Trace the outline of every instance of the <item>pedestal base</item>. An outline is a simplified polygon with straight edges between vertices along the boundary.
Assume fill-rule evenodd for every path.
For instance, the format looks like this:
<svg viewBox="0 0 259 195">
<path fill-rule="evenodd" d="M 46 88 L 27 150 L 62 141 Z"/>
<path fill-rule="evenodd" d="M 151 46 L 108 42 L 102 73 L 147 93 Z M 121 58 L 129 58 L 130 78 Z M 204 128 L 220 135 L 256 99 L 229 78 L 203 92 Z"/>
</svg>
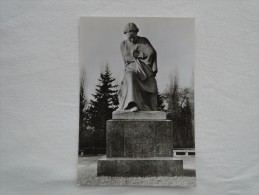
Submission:
<svg viewBox="0 0 259 195">
<path fill-rule="evenodd" d="M 109 158 L 98 160 L 97 171 L 97 176 L 101 176 L 122 177 L 145 177 L 174 176 L 181 176 L 183 173 L 183 160 L 180 160 L 168 157 L 154 157 L 150 158 Z"/>
<path fill-rule="evenodd" d="M 114 111 L 112 115 L 112 119 L 116 120 L 120 119 L 127 120 L 166 120 L 166 113 L 161 111 L 141 111 L 137 112 L 125 111 Z"/>
<path fill-rule="evenodd" d="M 173 125 L 171 120 L 128 120 L 111 120 L 107 121 L 106 143 L 107 147 L 107 157 L 134 157 L 173 157 Z"/>
</svg>

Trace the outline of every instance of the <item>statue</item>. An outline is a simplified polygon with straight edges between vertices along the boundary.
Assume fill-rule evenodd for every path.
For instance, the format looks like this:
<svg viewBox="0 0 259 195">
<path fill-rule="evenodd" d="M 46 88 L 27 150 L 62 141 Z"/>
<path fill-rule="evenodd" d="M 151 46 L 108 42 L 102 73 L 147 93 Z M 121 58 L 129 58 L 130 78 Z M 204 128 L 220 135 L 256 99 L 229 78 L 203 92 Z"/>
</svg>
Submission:
<svg viewBox="0 0 259 195">
<path fill-rule="evenodd" d="M 157 83 L 155 77 L 157 73 L 157 56 L 155 50 L 147 38 L 143 37 L 137 36 L 139 30 L 134 23 L 128 23 L 124 29 L 124 33 L 127 37 L 127 39 L 121 42 L 120 48 L 125 65 L 125 73 L 118 92 L 119 102 L 119 107 L 116 111 L 128 110 L 133 112 L 142 111 L 157 111 L 157 92 L 158 94 Z"/>
</svg>

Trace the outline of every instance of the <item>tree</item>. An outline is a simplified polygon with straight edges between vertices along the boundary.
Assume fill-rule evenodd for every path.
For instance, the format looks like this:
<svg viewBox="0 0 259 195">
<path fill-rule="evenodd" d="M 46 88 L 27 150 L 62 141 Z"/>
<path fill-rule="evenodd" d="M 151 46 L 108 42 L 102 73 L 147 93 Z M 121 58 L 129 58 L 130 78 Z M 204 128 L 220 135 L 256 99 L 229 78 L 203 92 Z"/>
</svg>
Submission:
<svg viewBox="0 0 259 195">
<path fill-rule="evenodd" d="M 80 97 L 79 114 L 79 148 L 82 148 L 84 145 L 85 144 L 84 139 L 84 133 L 86 133 L 87 129 L 87 117 L 86 108 L 85 110 L 88 101 L 87 100 L 85 93 L 85 84 L 86 80 L 85 73 L 83 70 L 83 73 L 81 77 L 80 88 Z"/>
<path fill-rule="evenodd" d="M 193 148 L 195 144 L 194 135 L 193 115 L 193 107 L 192 107 L 190 98 L 187 95 L 186 99 L 185 104 L 181 110 L 181 114 L 180 112 L 182 122 L 183 124 L 182 136 L 185 137 L 185 144 L 184 142 L 185 147 L 192 148 Z"/>
<path fill-rule="evenodd" d="M 193 93 L 191 89 L 187 88 L 181 89 L 178 84 L 178 78 L 176 74 L 171 74 L 170 77 L 170 81 L 164 94 L 165 99 L 168 105 L 168 118 L 172 120 L 173 121 L 174 131 L 174 147 L 177 148 L 187 148 L 185 147 L 193 148 L 194 146 L 194 136 L 193 113 Z"/>
<path fill-rule="evenodd" d="M 164 97 L 158 93 L 157 98 L 157 110 L 160 111 L 164 111 L 165 106 L 164 103 Z"/>
<path fill-rule="evenodd" d="M 93 98 L 93 99 L 90 100 L 87 110 L 87 122 L 88 126 L 93 127 L 95 132 L 95 133 L 104 134 L 105 136 L 106 128 L 106 121 L 112 118 L 112 112 L 117 109 L 118 105 L 118 99 L 116 87 L 118 86 L 113 84 L 114 80 L 116 79 L 111 76 L 112 74 L 109 69 L 109 65 L 107 64 L 106 64 L 104 73 L 100 73 L 99 83 L 100 84 L 96 85 L 95 94 L 92 94 Z"/>
<path fill-rule="evenodd" d="M 168 111 L 172 113 L 172 114 L 179 111 L 179 89 L 178 78 L 177 74 L 170 74 L 169 77 L 169 85 L 168 85 L 166 90 L 164 94 L 166 100 L 168 104 Z"/>
</svg>

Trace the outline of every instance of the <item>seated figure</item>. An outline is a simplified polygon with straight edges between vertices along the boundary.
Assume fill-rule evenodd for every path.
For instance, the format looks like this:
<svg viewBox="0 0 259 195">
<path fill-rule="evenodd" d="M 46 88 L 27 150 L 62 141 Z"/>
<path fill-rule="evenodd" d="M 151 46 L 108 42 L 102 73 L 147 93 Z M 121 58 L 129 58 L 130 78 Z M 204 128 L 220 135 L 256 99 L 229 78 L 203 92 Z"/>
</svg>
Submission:
<svg viewBox="0 0 259 195">
<path fill-rule="evenodd" d="M 124 33 L 127 37 L 127 39 L 121 42 L 120 47 L 125 66 L 125 70 L 124 77 L 121 83 L 120 88 L 118 92 L 119 102 L 119 106 L 118 111 L 129 110 L 133 112 L 140 111 L 155 111 L 157 107 L 157 83 L 155 78 L 157 71 L 157 56 L 155 50 L 147 38 L 143 37 L 137 36 L 139 30 L 134 23 L 128 23 L 124 29 Z"/>
</svg>

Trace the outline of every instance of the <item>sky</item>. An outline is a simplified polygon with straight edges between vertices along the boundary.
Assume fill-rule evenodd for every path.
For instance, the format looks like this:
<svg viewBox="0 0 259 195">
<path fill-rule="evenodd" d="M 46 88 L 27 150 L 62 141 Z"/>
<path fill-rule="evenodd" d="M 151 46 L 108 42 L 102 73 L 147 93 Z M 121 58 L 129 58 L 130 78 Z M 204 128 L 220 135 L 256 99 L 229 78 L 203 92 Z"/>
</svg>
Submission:
<svg viewBox="0 0 259 195">
<path fill-rule="evenodd" d="M 86 93 L 89 99 L 91 98 L 91 94 L 95 93 L 95 85 L 97 85 L 100 74 L 104 69 L 106 63 L 108 63 L 113 77 L 116 78 L 115 84 L 118 84 L 122 81 L 124 73 L 124 65 L 122 56 L 120 50 L 120 43 L 127 37 L 122 33 L 127 23 L 134 22 L 139 29 L 138 36 L 147 37 L 157 52 L 157 58 L 158 72 L 156 77 L 158 86 L 158 92 L 163 93 L 169 82 L 169 74 L 179 75 L 178 76 L 180 88 L 193 87 L 193 76 L 195 44 L 195 22 L 194 18 L 164 18 L 146 17 L 148 18 L 138 17 L 133 18 L 125 17 L 82 17 L 80 20 L 80 69 L 81 77 L 85 75 L 86 81 Z"/>
</svg>

